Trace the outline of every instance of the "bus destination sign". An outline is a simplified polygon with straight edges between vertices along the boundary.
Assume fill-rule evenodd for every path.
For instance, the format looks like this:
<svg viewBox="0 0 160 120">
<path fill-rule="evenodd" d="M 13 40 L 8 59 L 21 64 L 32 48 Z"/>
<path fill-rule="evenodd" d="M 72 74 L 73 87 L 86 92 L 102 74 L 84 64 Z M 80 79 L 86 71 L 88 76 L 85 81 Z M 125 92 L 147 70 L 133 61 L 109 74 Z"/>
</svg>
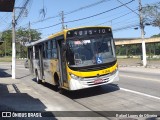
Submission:
<svg viewBox="0 0 160 120">
<path fill-rule="evenodd" d="M 81 28 L 83 29 L 79 29 L 68 31 L 67 33 L 67 37 L 71 37 L 82 36 L 91 35 L 106 34 L 111 34 L 111 28 L 83 28 L 85 29 Z"/>
</svg>

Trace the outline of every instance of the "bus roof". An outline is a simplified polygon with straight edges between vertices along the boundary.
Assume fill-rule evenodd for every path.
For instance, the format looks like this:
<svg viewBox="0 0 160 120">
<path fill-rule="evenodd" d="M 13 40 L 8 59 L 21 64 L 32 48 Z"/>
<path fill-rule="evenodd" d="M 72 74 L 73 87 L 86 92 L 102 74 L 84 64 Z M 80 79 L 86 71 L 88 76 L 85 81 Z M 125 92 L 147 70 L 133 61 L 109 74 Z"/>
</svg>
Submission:
<svg viewBox="0 0 160 120">
<path fill-rule="evenodd" d="M 112 28 L 109 26 L 84 26 L 75 28 L 66 29 L 67 31 L 79 29 L 86 28 L 99 28 L 97 27 L 102 28 Z"/>
<path fill-rule="evenodd" d="M 26 47 L 33 46 L 37 44 L 45 41 L 59 36 L 64 35 L 64 33 L 66 33 L 68 31 L 80 29 L 87 28 L 99 28 L 97 27 L 102 28 L 112 28 L 109 26 L 82 26 L 84 27 L 79 27 L 75 28 L 65 29 L 61 31 L 51 35 L 45 38 L 38 40 L 34 42 L 29 42 L 25 44 Z"/>
</svg>

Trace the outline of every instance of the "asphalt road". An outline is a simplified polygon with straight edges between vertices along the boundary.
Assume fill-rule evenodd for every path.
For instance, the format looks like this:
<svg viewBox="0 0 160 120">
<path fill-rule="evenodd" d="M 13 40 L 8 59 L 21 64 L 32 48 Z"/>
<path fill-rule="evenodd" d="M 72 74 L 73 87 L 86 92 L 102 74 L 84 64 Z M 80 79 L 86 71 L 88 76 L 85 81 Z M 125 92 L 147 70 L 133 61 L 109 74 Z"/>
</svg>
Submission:
<svg viewBox="0 0 160 120">
<path fill-rule="evenodd" d="M 44 84 L 37 84 L 35 81 L 34 76 L 30 75 L 28 69 L 25 69 L 23 64 L 17 64 L 16 76 L 16 80 L 11 80 L 11 63 L 0 63 L 0 97 L 1 97 L 0 101 L 0 105 L 5 106 L 12 110 L 25 111 L 96 111 L 96 114 L 103 117 L 93 117 L 89 116 L 87 119 L 95 119 L 95 120 L 100 119 L 124 119 L 124 117 L 120 118 L 105 118 L 105 113 L 99 111 L 160 111 L 160 69 L 142 68 L 130 67 L 132 68 L 126 67 L 119 67 L 120 75 L 120 81 L 113 84 L 106 85 L 99 87 L 82 90 L 78 91 L 70 92 L 64 91 L 64 94 L 59 94 L 57 90 L 54 86 L 48 84 L 42 85 Z M 134 117 L 130 117 L 137 119 L 144 119 L 148 120 L 147 116 L 143 118 Z M 75 116 L 81 114 L 78 112 L 74 112 Z M 84 119 L 86 120 L 86 118 L 80 117 L 75 119 Z M 159 118 L 150 117 L 155 120 Z M 64 119 L 62 116 L 57 119 Z M 65 118 L 66 119 L 74 119 L 76 118 Z M 3 110 L 3 107 L 0 108 Z"/>
<path fill-rule="evenodd" d="M 150 95 L 158 97 L 160 97 L 160 69 L 156 69 L 140 68 L 131 67 L 133 68 L 127 68 L 123 67 L 125 68 L 120 68 L 120 81 L 118 83 L 120 87 L 128 89 L 135 91 L 136 91 Z"/>
</svg>

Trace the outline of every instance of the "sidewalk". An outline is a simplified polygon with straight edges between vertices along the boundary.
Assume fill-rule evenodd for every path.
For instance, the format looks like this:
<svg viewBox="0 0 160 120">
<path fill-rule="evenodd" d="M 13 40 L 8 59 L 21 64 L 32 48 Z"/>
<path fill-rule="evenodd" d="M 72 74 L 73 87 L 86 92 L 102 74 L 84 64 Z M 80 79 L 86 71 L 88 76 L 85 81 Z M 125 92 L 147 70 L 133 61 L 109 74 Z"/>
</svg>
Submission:
<svg viewBox="0 0 160 120">
<path fill-rule="evenodd" d="M 46 107 L 38 98 L 34 97 L 29 94 L 30 93 L 29 89 L 24 83 L 23 85 L 22 79 L 12 79 L 11 76 L 11 69 L 7 66 L 4 65 L 6 64 L 0 63 L 0 111 L 32 111 L 30 110 L 36 111 L 40 110 L 41 111 L 45 111 Z M 24 90 L 28 89 L 27 90 L 27 91 Z M 10 64 L 9 62 L 8 64 Z"/>
</svg>

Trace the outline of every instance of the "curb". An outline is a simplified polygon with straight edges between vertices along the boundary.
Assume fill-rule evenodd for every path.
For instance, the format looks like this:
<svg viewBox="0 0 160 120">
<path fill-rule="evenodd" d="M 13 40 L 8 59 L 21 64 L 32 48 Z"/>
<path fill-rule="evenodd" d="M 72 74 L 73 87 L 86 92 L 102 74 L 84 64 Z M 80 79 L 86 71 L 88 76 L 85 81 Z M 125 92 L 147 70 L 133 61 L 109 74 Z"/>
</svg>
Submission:
<svg viewBox="0 0 160 120">
<path fill-rule="evenodd" d="M 160 66 L 151 66 L 149 65 L 145 67 L 138 65 L 117 65 L 120 67 L 136 67 L 143 68 L 147 68 L 160 69 Z"/>
</svg>

